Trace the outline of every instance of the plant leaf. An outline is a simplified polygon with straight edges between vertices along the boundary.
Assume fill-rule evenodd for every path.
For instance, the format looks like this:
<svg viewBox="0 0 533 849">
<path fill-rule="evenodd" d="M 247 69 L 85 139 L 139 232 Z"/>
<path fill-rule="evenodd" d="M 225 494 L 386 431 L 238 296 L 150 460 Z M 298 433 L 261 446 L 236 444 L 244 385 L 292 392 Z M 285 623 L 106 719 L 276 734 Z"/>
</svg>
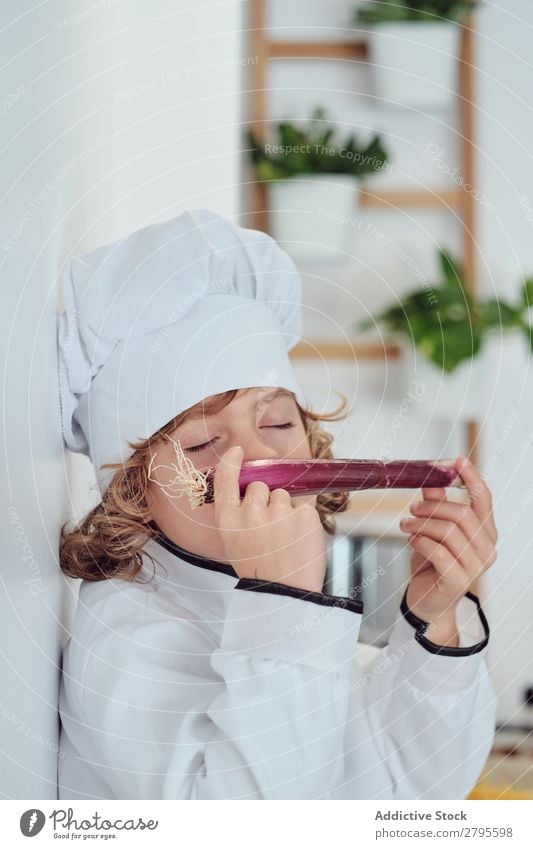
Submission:
<svg viewBox="0 0 533 849">
<path fill-rule="evenodd" d="M 526 339 L 529 344 L 530 348 L 533 354 L 533 325 L 524 324 L 522 327 L 526 337 Z"/>
<path fill-rule="evenodd" d="M 274 154 L 255 138 L 250 130 L 248 135 L 252 163 L 260 179 L 280 179 L 303 173 L 345 173 L 361 179 L 366 173 L 379 171 L 388 159 L 388 155 L 383 146 L 380 136 L 376 134 L 366 149 L 359 144 L 352 133 L 345 143 L 333 143 L 334 128 L 326 123 L 324 108 L 316 107 L 307 125 L 304 129 L 285 119 L 277 124 L 275 144 L 279 149 Z"/>
<path fill-rule="evenodd" d="M 497 299 L 489 299 L 479 305 L 480 315 L 480 319 L 487 330 L 497 328 L 504 329 L 522 326 L 522 320 L 521 311 L 517 310 L 505 302 Z"/>
<path fill-rule="evenodd" d="M 441 248 L 438 253 L 440 266 L 446 283 L 453 287 L 453 288 L 462 287 L 461 278 L 462 280 L 462 270 L 459 265 L 451 256 L 447 251 Z"/>
<path fill-rule="evenodd" d="M 372 0 L 356 9 L 354 15 L 354 22 L 373 23 L 408 20 L 447 21 L 461 21 L 465 15 L 474 9 L 477 4 L 477 0 Z"/>
<path fill-rule="evenodd" d="M 526 307 L 533 308 L 533 278 L 529 278 L 524 280 L 521 293 L 522 297 L 522 304 Z"/>
</svg>

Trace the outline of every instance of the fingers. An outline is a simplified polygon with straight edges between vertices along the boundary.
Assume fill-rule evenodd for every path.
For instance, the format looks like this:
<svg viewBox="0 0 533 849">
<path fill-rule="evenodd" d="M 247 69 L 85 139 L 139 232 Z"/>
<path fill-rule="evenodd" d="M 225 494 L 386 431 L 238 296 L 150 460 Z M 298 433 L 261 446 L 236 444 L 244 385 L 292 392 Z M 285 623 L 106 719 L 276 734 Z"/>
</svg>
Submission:
<svg viewBox="0 0 533 849">
<path fill-rule="evenodd" d="M 239 476 L 243 454 L 243 450 L 241 446 L 234 446 L 222 455 L 213 475 L 213 487 L 214 495 L 215 513 L 224 505 L 240 506 L 240 499 Z"/>
<path fill-rule="evenodd" d="M 489 534 L 492 542 L 495 543 L 497 539 L 497 532 L 493 516 L 491 491 L 483 480 L 479 471 L 467 458 L 461 456 L 457 458 L 456 467 L 463 479 L 467 488 L 469 500 L 474 511 Z"/>
<path fill-rule="evenodd" d="M 472 578 L 445 546 L 435 541 L 424 536 L 415 536 L 411 541 L 414 551 L 421 555 L 431 562 L 435 570 L 443 580 L 459 594 L 463 594 L 472 583 Z"/>
<path fill-rule="evenodd" d="M 297 505 L 293 499 L 288 491 L 282 488 L 276 488 L 270 492 L 270 505 L 275 506 L 293 507 Z"/>
<path fill-rule="evenodd" d="M 414 577 L 422 573 L 433 569 L 433 567 L 430 560 L 422 556 L 422 554 L 413 550 L 413 552 L 410 561 L 411 577 Z"/>
<path fill-rule="evenodd" d="M 255 481 L 248 484 L 242 500 L 242 504 L 260 504 L 264 506 L 275 505 L 292 506 L 292 499 L 290 494 L 287 490 L 280 488 L 270 490 L 269 486 L 265 483 L 260 481 Z"/>
<path fill-rule="evenodd" d="M 471 508 L 469 504 L 445 500 L 441 502 L 433 502 L 425 501 L 410 505 L 409 509 L 416 518 L 434 518 L 455 523 L 459 527 L 474 546 L 482 558 L 486 559 L 491 556 L 493 549 L 493 544 L 487 531 Z M 423 531 L 423 525 L 418 527 Z"/>
<path fill-rule="evenodd" d="M 259 481 L 254 481 L 247 485 L 243 498 L 243 504 L 249 504 L 247 505 L 256 504 L 266 506 L 269 504 L 270 492 L 268 485 L 266 483 Z"/>
<path fill-rule="evenodd" d="M 462 531 L 455 523 L 440 519 L 414 519 L 409 521 L 409 530 L 419 536 L 423 536 L 443 545 L 450 553 L 472 577 L 476 576 L 482 573 L 484 569 L 484 562 L 471 545 L 469 540 Z"/>
<path fill-rule="evenodd" d="M 423 487 L 422 491 L 424 499 L 431 500 L 442 501 L 446 500 L 446 489 L 443 487 Z M 458 461 L 456 459 L 456 467 L 458 471 L 457 464 Z"/>
<path fill-rule="evenodd" d="M 431 488 L 423 487 L 422 491 L 424 499 L 431 500 L 441 501 L 446 499 L 446 492 L 444 488 Z"/>
</svg>

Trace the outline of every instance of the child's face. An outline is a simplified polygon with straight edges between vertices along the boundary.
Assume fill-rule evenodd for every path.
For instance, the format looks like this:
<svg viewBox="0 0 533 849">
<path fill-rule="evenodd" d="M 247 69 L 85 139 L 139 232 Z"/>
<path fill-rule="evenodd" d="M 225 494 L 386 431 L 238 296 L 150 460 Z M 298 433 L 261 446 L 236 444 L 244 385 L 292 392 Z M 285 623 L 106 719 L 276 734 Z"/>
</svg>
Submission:
<svg viewBox="0 0 533 849">
<path fill-rule="evenodd" d="M 234 445 L 240 445 L 244 448 L 243 462 L 256 459 L 311 458 L 311 453 L 305 430 L 292 395 L 285 390 L 275 388 L 256 387 L 240 390 L 231 402 L 217 413 L 190 418 L 169 435 L 180 444 L 184 454 L 198 470 L 204 470 L 217 464 L 221 456 Z M 168 537 L 182 547 L 200 555 L 227 563 L 225 552 L 215 523 L 214 503 L 193 509 L 185 495 L 176 498 L 174 493 L 165 490 L 175 475 L 171 468 L 154 469 L 158 466 L 169 467 L 176 461 L 173 443 L 165 439 L 153 451 L 153 468 L 148 495 L 153 519 Z M 296 497 L 296 503 L 316 503 L 316 495 Z"/>
</svg>

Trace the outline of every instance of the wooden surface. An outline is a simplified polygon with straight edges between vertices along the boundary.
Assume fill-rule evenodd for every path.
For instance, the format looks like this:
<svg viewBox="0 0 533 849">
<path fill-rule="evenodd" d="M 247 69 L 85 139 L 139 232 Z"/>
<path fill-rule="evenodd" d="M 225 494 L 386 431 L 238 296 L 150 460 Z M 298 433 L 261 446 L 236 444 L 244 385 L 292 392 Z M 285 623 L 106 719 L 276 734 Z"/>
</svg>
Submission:
<svg viewBox="0 0 533 849">
<path fill-rule="evenodd" d="M 352 343 L 348 342 L 333 342 L 322 340 L 305 339 L 296 345 L 289 353 L 290 358 L 295 360 L 312 359 L 339 359 L 352 361 L 363 360 L 375 360 L 379 359 L 396 360 L 401 356 L 400 346 L 395 344 L 384 344 L 369 342 Z"/>
<path fill-rule="evenodd" d="M 385 190 L 376 191 L 362 188 L 360 192 L 359 200 L 362 207 L 395 209 L 400 208 L 441 209 L 454 209 L 461 207 L 461 194 L 459 190 L 431 189 L 410 190 L 404 189 Z"/>
<path fill-rule="evenodd" d="M 265 48 L 269 57 L 273 59 L 285 59 L 289 58 L 351 60 L 355 59 L 368 60 L 368 43 L 363 39 L 355 39 L 351 41 L 310 41 L 306 42 L 300 41 L 281 41 L 265 40 Z"/>
</svg>

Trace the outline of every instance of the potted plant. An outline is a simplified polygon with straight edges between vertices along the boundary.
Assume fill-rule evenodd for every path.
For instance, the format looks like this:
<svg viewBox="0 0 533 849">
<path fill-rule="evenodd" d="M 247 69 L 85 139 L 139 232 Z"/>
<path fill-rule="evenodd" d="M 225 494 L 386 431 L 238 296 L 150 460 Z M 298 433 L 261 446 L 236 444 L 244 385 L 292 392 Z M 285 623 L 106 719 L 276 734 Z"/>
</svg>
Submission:
<svg viewBox="0 0 533 849">
<path fill-rule="evenodd" d="M 316 107 L 306 127 L 298 126 L 286 119 L 277 124 L 274 142 L 259 142 L 250 128 L 247 133 L 252 163 L 258 180 L 267 181 L 270 216 L 270 232 L 295 259 L 341 260 L 353 239 L 352 217 L 357 201 L 357 182 L 366 175 L 381 170 L 388 159 L 379 135 L 375 135 L 367 146 L 358 143 L 353 133 L 342 141 L 334 141 L 335 128 L 327 123 L 325 110 Z"/>
<path fill-rule="evenodd" d="M 518 331 L 524 335 L 533 353 L 533 326 L 530 322 L 529 311 L 533 304 L 533 278 L 523 282 L 519 299 L 514 305 L 498 298 L 478 299 L 473 297 L 465 284 L 460 266 L 447 251 L 440 249 L 439 258 L 443 279 L 437 287 L 426 287 L 410 292 L 397 304 L 385 310 L 375 317 L 360 322 L 356 327 L 365 331 L 379 323 L 402 342 L 408 341 L 410 350 L 415 349 L 415 378 L 423 383 L 425 389 L 421 394 L 423 409 L 448 417 L 459 414 L 467 418 L 473 418 L 479 413 L 482 392 L 490 384 L 481 353 L 487 338 L 495 331 Z"/>
<path fill-rule="evenodd" d="M 477 0 L 371 0 L 354 10 L 353 22 L 355 26 L 363 25 L 367 31 L 371 61 L 373 65 L 375 92 L 381 103 L 421 109 L 437 110 L 449 106 L 456 91 L 460 25 L 477 4 Z"/>
</svg>

